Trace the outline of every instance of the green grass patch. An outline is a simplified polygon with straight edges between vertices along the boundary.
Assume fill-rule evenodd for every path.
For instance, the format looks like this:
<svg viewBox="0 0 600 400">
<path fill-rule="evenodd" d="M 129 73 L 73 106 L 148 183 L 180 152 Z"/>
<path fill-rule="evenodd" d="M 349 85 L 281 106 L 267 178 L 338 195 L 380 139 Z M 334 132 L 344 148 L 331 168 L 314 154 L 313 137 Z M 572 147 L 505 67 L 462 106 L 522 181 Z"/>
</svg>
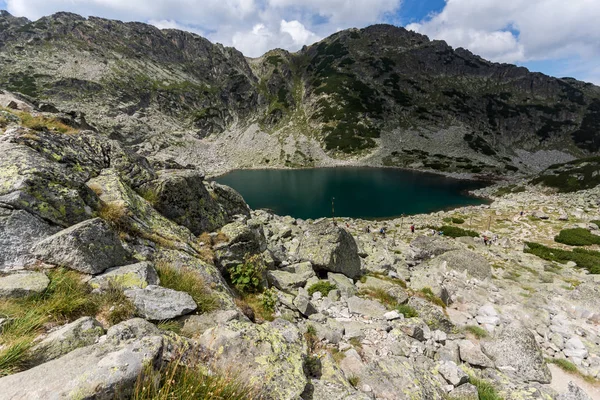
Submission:
<svg viewBox="0 0 600 400">
<path fill-rule="evenodd" d="M 133 389 L 132 400 L 170 400 L 174 399 L 185 400 L 194 400 L 198 399 L 209 400 L 243 400 L 261 398 L 258 390 L 246 383 L 237 375 L 229 373 L 215 372 L 209 373 L 201 363 L 187 363 L 194 366 L 187 366 L 179 362 L 172 362 L 158 370 L 154 370 L 151 365 L 147 366 L 139 376 Z"/>
<path fill-rule="evenodd" d="M 380 303 L 384 305 L 387 309 L 391 310 L 395 308 L 399 305 L 395 297 L 388 293 L 385 289 L 372 287 L 361 288 L 361 294 L 372 298 L 376 300 Z"/>
<path fill-rule="evenodd" d="M 459 227 L 447 225 L 444 225 L 440 227 L 429 227 L 432 229 L 443 232 L 443 235 L 454 238 L 461 237 L 479 237 L 479 233 L 471 230 L 464 229 Z"/>
<path fill-rule="evenodd" d="M 327 281 L 320 281 L 308 287 L 308 292 L 311 297 L 315 292 L 319 292 L 324 296 L 328 296 L 329 292 L 336 289 L 336 286 Z"/>
<path fill-rule="evenodd" d="M 446 308 L 446 304 L 442 301 L 442 299 L 436 296 L 433 292 L 431 288 L 426 287 L 421 289 L 416 293 L 430 302 L 441 307 L 445 309 Z"/>
<path fill-rule="evenodd" d="M 571 229 L 565 229 L 560 232 L 554 239 L 556 242 L 568 245 L 575 246 L 582 246 L 595 245 L 600 244 L 600 236 L 593 235 L 589 230 L 582 228 L 575 228 Z"/>
<path fill-rule="evenodd" d="M 600 252 L 577 248 L 571 251 L 547 247 L 541 244 L 532 242 L 525 242 L 526 246 L 524 252 L 532 254 L 549 261 L 555 261 L 563 264 L 572 261 L 576 263 L 578 267 L 586 269 L 592 274 L 600 274 Z"/>
<path fill-rule="evenodd" d="M 411 318 L 418 317 L 418 312 L 412 307 L 408 305 L 401 305 L 403 304 L 396 306 L 396 310 L 400 313 L 403 314 L 405 318 Z"/>
<path fill-rule="evenodd" d="M 218 300 L 208 287 L 200 273 L 188 268 L 176 268 L 166 263 L 158 262 L 155 267 L 160 279 L 161 286 L 190 294 L 198 306 L 198 313 L 210 312 L 218 308 L 219 304 Z"/>
<path fill-rule="evenodd" d="M 479 396 L 479 400 L 504 400 L 498 393 L 494 386 L 489 382 L 485 380 L 478 378 L 473 375 L 470 375 L 470 383 L 477 387 L 478 392 Z"/>
<path fill-rule="evenodd" d="M 477 338 L 479 339 L 488 337 L 488 332 L 484 329 L 478 326 L 474 325 L 468 325 L 463 328 L 465 332 L 471 333 L 472 334 Z"/>
<path fill-rule="evenodd" d="M 599 227 L 600 227 L 600 220 L 591 220 L 590 222 L 594 224 Z"/>
</svg>

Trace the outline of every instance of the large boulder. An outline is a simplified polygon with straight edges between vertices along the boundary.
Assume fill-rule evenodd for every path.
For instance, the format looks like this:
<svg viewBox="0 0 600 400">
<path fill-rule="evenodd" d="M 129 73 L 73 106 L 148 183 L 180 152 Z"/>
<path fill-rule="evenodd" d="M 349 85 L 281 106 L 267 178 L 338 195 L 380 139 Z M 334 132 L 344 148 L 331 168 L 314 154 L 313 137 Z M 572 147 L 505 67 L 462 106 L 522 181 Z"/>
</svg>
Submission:
<svg viewBox="0 0 600 400">
<path fill-rule="evenodd" d="M 158 285 L 159 281 L 158 274 L 149 262 L 141 262 L 134 264 L 107 269 L 103 274 L 96 276 L 90 280 L 88 282 L 92 288 L 96 288 L 107 289 L 111 283 L 115 284 L 124 289 L 139 288 L 143 289 L 149 285 Z"/>
<path fill-rule="evenodd" d="M 160 359 L 163 346 L 162 336 L 140 336 L 121 341 L 114 339 L 77 349 L 61 357 L 20 373 L 0 378 L 0 400 L 19 399 L 110 399 L 130 396 L 139 376 L 148 365 L 155 365 Z"/>
<path fill-rule="evenodd" d="M 207 189 L 219 204 L 225 213 L 228 220 L 230 220 L 237 215 L 241 215 L 250 216 L 250 209 L 241 195 L 235 190 L 228 186 L 219 184 L 214 181 L 204 183 Z"/>
<path fill-rule="evenodd" d="M 33 347 L 30 352 L 34 364 L 40 364 L 62 356 L 78 348 L 95 344 L 104 333 L 104 330 L 98 321 L 90 317 L 83 317 L 73 322 L 60 327 L 50 333 Z"/>
<path fill-rule="evenodd" d="M 80 223 L 59 232 L 37 243 L 33 248 L 33 252 L 37 259 L 47 263 L 67 267 L 88 274 L 98 274 L 109 268 L 127 264 L 128 258 L 128 253 L 123 247 L 119 238 L 106 222 L 99 218 L 95 218 Z"/>
<path fill-rule="evenodd" d="M 462 272 L 466 270 L 469 275 L 481 280 L 491 277 L 492 273 L 490 264 L 486 259 L 486 258 L 474 252 L 467 250 L 455 250 L 446 252 L 435 259 L 435 264 L 445 264 L 447 268 Z"/>
<path fill-rule="evenodd" d="M 0 298 L 9 298 L 24 297 L 29 295 L 42 293 L 48 286 L 50 282 L 48 277 L 44 273 L 29 271 L 21 271 L 6 275 L 0 275 Z"/>
<path fill-rule="evenodd" d="M 40 218 L 23 210 L 13 210 L 0 207 L 0 250 L 0 271 L 5 269 L 14 268 L 21 268 L 29 265 L 33 263 L 35 259 L 31 254 L 31 248 L 33 244 L 59 231 L 61 229 L 52 226 Z"/>
<path fill-rule="evenodd" d="M 358 247 L 355 240 L 349 232 L 342 228 L 334 225 L 327 221 L 323 221 L 312 225 L 309 225 L 301 237 L 299 246 L 297 252 L 297 257 L 304 261 L 310 261 L 315 269 L 330 272 L 341 273 L 351 278 L 357 278 L 361 273 L 361 262 L 358 252 Z"/>
<path fill-rule="evenodd" d="M 304 360 L 307 354 L 306 344 L 302 336 L 296 327 L 289 322 L 280 319 L 273 322 L 258 325 L 247 322 L 235 321 L 209 329 L 198 340 L 199 344 L 203 346 L 212 354 L 211 358 L 217 367 L 230 370 L 234 373 L 240 373 L 240 377 L 252 385 L 260 386 L 263 390 L 265 399 L 297 399 L 303 393 L 308 382 L 303 369 Z"/>
<path fill-rule="evenodd" d="M 159 286 L 151 285 L 143 289 L 136 288 L 126 290 L 124 293 L 133 303 L 136 307 L 138 314 L 149 320 L 153 320 L 158 321 L 172 319 L 192 312 L 198 308 L 192 297 L 187 293 L 161 287 Z"/>
<path fill-rule="evenodd" d="M 584 390 L 583 390 L 574 383 L 569 381 L 567 392 L 562 394 L 558 396 L 557 400 L 594 400 L 586 394 Z"/>
<path fill-rule="evenodd" d="M 411 242 L 409 258 L 413 261 L 420 262 L 445 253 L 449 251 L 456 250 L 461 248 L 449 239 L 437 236 L 419 236 Z"/>
<path fill-rule="evenodd" d="M 551 373 L 547 366 L 542 353 L 536 341 L 534 334 L 519 323 L 516 322 L 505 327 L 493 340 L 482 343 L 482 350 L 496 364 L 496 368 L 528 382 L 550 383 L 552 379 Z"/>
<path fill-rule="evenodd" d="M 308 279 L 316 276 L 311 264 L 309 262 L 305 262 L 285 267 L 280 270 L 269 271 L 267 274 L 267 278 L 270 283 L 277 288 L 285 292 L 292 293 L 299 287 L 304 287 Z"/>
<path fill-rule="evenodd" d="M 157 173 L 157 179 L 146 184 L 140 188 L 141 192 L 147 194 L 145 197 L 150 200 L 154 207 L 165 216 L 175 222 L 186 227 L 196 235 L 206 232 L 212 232 L 230 222 L 232 215 L 217 201 L 215 193 L 223 194 L 228 205 L 236 203 L 234 194 L 227 191 L 221 186 L 211 192 L 206 187 L 203 173 L 197 170 L 164 170 Z M 246 216 L 250 215 L 249 208 L 233 207 Z M 240 204 L 245 204 L 242 199 Z"/>
<path fill-rule="evenodd" d="M 220 244 L 215 247 L 215 255 L 218 265 L 224 270 L 242 263 L 247 255 L 256 255 L 265 252 L 267 248 L 265 236 L 261 225 L 252 220 L 245 221 L 236 221 L 226 225 L 221 228 L 221 234 L 227 238 L 227 242 Z"/>
</svg>

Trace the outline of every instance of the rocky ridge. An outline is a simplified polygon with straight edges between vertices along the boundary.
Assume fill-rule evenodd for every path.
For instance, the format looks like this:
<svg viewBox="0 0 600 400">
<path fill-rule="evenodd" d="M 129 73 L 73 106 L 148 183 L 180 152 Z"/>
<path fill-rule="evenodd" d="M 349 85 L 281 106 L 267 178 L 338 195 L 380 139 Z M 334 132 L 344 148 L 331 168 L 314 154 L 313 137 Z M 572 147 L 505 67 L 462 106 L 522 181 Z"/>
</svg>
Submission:
<svg viewBox="0 0 600 400">
<path fill-rule="evenodd" d="M 39 111 L 34 104 L 23 102 L 20 110 L 5 111 L 21 120 L 7 126 L 0 138 L 0 242 L 2 249 L 0 264 L 0 398 L 98 398 L 131 397 L 142 377 L 182 363 L 184 368 L 201 368 L 208 377 L 234 371 L 233 377 L 258 390 L 246 398 L 285 399 L 478 399 L 485 386 L 502 399 L 599 399 L 600 357 L 600 280 L 580 265 L 542 259 L 526 251 L 531 241 L 566 251 L 572 247 L 552 240 L 561 229 L 577 227 L 599 236 L 600 187 L 571 193 L 554 193 L 525 181 L 482 189 L 477 193 L 494 199 L 492 204 L 377 222 L 343 218 L 307 221 L 250 209 L 233 190 L 205 180 L 201 172 L 172 162 L 154 164 L 101 134 L 79 129 L 65 134 L 56 129 L 59 120 L 77 124 L 64 115 Z M 83 296 L 83 303 L 56 313 L 55 299 L 62 281 L 69 281 L 69 298 Z M 39 325 L 24 325 L 23 307 L 30 300 L 43 312 Z M 467 228 L 481 235 L 452 238 L 444 225 Z M 555 363 L 571 370 L 571 376 L 554 368 Z M 30 125 L 25 108 L 38 123 Z M 92 309 L 89 304 L 100 301 L 104 305 Z M 484 244 L 482 235 L 491 239 L 491 245 Z M 20 343 L 23 333 L 32 340 Z"/>
<path fill-rule="evenodd" d="M 537 172 L 553 164 L 598 154 L 600 140 L 598 136 L 600 92 L 596 86 L 569 78 L 556 79 L 512 65 L 491 63 L 467 51 L 394 26 L 384 25 L 342 31 L 294 54 L 276 49 L 257 59 L 248 59 L 234 49 L 223 47 L 191 33 L 174 30 L 161 30 L 149 25 L 59 13 L 32 22 L 3 12 L 0 16 L 0 86 L 21 93 L 44 109 L 83 112 L 97 129 L 152 160 L 163 163 L 172 158 L 182 165 L 193 164 L 212 176 L 237 168 L 286 168 L 341 165 L 391 166 L 449 173 L 501 176 Z"/>
</svg>

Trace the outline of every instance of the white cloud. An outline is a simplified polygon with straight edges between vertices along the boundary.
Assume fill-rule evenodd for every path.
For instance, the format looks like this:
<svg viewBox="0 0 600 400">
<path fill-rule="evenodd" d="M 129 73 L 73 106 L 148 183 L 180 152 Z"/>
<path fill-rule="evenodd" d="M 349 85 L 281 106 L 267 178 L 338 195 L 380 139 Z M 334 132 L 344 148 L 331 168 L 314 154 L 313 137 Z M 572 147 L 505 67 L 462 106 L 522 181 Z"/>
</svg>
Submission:
<svg viewBox="0 0 600 400">
<path fill-rule="evenodd" d="M 58 11 L 74 12 L 84 16 L 97 16 L 128 21 L 146 21 L 160 28 L 182 29 L 201 34 L 211 40 L 235 47 L 248 56 L 258 56 L 273 48 L 283 48 L 294 51 L 306 44 L 311 44 L 341 28 L 360 27 L 379 22 L 384 15 L 394 12 L 400 6 L 401 0 L 213 0 L 29 0 L 6 0 L 7 8 L 11 13 L 34 20 Z"/>
<path fill-rule="evenodd" d="M 450 45 L 457 47 L 465 47 L 484 57 L 495 61 L 516 62 L 571 57 L 600 57 L 600 1 L 592 0 L 448 0 L 443 10 L 426 21 L 409 25 L 409 28 L 434 38 L 446 40 Z"/>
</svg>

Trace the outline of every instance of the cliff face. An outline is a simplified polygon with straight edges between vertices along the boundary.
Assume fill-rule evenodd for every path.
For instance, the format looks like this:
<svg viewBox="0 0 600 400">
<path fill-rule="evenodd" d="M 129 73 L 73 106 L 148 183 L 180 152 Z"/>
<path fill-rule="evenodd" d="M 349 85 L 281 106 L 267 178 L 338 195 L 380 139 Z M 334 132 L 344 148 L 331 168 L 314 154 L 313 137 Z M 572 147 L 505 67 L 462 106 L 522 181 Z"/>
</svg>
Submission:
<svg viewBox="0 0 600 400">
<path fill-rule="evenodd" d="M 3 13 L 0 17 L 0 86 L 55 104 L 63 110 L 82 110 L 97 128 L 149 157 L 164 158 L 165 154 L 211 169 L 218 159 L 223 169 L 266 165 L 283 166 L 329 165 L 350 162 L 361 164 L 399 166 L 442 171 L 501 174 L 541 170 L 551 164 L 598 153 L 600 149 L 600 88 L 568 78 L 556 79 L 517 66 L 489 62 L 461 48 L 454 50 L 442 41 L 430 41 L 427 37 L 385 24 L 343 31 L 294 54 L 275 49 L 258 59 L 246 59 L 239 51 L 214 44 L 196 35 L 174 30 L 160 30 L 152 26 L 60 13 L 32 22 Z"/>
</svg>

